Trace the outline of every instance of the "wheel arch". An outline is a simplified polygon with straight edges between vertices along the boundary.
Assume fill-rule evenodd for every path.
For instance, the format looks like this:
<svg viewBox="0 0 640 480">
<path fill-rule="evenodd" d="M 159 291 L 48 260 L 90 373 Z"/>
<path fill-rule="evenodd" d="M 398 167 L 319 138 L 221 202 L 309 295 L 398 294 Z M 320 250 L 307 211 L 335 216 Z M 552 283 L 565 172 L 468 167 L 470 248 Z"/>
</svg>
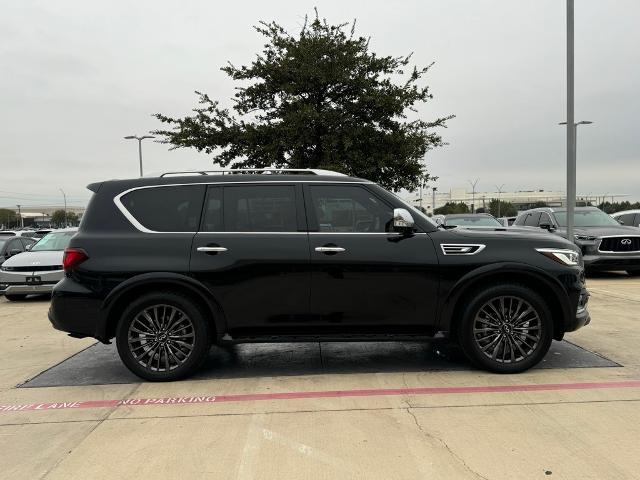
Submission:
<svg viewBox="0 0 640 480">
<path fill-rule="evenodd" d="M 226 320 L 221 306 L 205 286 L 196 280 L 185 275 L 169 272 L 155 272 L 133 276 L 120 284 L 110 292 L 103 302 L 101 308 L 103 315 L 104 321 L 97 337 L 107 341 L 114 338 L 117 324 L 122 313 L 131 300 L 142 294 L 154 291 L 169 290 L 188 296 L 195 301 L 207 316 L 212 329 L 212 340 L 214 341 L 222 336 L 226 330 Z"/>
<path fill-rule="evenodd" d="M 510 263 L 500 263 L 498 264 L 486 265 L 468 273 L 457 281 L 451 288 L 442 306 L 440 326 L 448 330 L 451 338 L 456 338 L 457 330 L 465 304 L 463 300 L 465 295 L 469 295 L 489 284 L 510 283 L 518 283 L 534 290 L 546 299 L 551 313 L 554 327 L 553 338 L 560 341 L 564 336 L 566 320 L 570 315 L 569 303 L 565 288 L 561 283 L 543 270 L 526 264 Z"/>
</svg>

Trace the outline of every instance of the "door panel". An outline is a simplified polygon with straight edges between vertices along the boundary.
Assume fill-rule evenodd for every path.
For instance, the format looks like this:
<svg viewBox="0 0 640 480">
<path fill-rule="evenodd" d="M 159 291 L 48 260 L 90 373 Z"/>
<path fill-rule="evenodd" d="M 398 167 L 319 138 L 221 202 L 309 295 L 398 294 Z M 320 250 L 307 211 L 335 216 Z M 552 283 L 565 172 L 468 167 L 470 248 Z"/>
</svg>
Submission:
<svg viewBox="0 0 640 480">
<path fill-rule="evenodd" d="M 194 238 L 190 265 L 191 273 L 208 287 L 224 311 L 228 329 L 231 333 L 244 331 L 273 330 L 290 327 L 304 321 L 309 316 L 310 275 L 308 235 L 306 231 L 301 186 L 292 184 L 265 185 L 248 183 L 243 185 L 213 186 L 208 189 L 200 230 Z"/>
<path fill-rule="evenodd" d="M 403 235 L 390 231 L 393 207 L 362 185 L 308 185 L 305 191 L 306 207 L 311 229 L 319 230 L 309 234 L 312 273 L 311 282 L 311 311 L 322 320 L 325 328 L 340 328 L 351 331 L 408 331 L 435 324 L 436 316 L 438 280 L 438 261 L 432 241 L 426 233 Z"/>
</svg>

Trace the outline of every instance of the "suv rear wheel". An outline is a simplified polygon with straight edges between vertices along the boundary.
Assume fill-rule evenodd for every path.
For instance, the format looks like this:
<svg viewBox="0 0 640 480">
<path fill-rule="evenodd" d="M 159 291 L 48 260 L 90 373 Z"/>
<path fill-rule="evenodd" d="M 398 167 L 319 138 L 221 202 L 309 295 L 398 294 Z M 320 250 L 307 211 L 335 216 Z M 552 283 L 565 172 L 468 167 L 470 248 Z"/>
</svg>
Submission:
<svg viewBox="0 0 640 480">
<path fill-rule="evenodd" d="M 172 292 L 158 292 L 145 295 L 134 301 L 124 312 L 117 327 L 116 338 L 118 352 L 125 365 L 136 375 L 150 381 L 171 381 L 186 377 L 194 372 L 204 360 L 210 347 L 208 327 L 202 312 L 188 297 Z"/>
<path fill-rule="evenodd" d="M 512 285 L 496 285 L 477 292 L 473 297 L 463 313 L 462 322 L 458 331 L 460 343 L 464 352 L 471 361 L 480 367 L 496 373 L 516 373 L 524 371 L 540 362 L 550 348 L 553 332 L 553 326 L 551 314 L 544 301 L 536 292 L 524 286 L 516 284 Z"/>
</svg>

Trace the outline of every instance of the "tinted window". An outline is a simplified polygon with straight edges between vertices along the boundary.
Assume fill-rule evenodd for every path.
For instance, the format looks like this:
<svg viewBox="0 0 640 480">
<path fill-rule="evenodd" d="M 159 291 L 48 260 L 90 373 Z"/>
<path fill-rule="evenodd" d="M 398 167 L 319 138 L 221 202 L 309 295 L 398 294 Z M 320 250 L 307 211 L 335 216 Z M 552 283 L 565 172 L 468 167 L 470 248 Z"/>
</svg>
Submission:
<svg viewBox="0 0 640 480">
<path fill-rule="evenodd" d="M 218 232 L 224 230 L 223 223 L 222 194 L 222 187 L 210 187 L 208 190 L 207 197 L 205 204 L 203 216 L 203 222 L 201 230 L 211 232 Z"/>
<path fill-rule="evenodd" d="M 186 186 L 147 188 L 132 191 L 121 198 L 122 203 L 135 219 L 147 229 L 164 232 L 196 232 L 199 222 L 204 191 L 204 186 L 198 185 Z"/>
<path fill-rule="evenodd" d="M 250 186 L 234 186 L 224 187 L 224 204 L 223 209 L 225 230 L 232 232 L 292 232 L 298 230 L 296 215 L 295 186 L 268 185 L 268 186 L 252 185 Z M 215 211 L 215 200 L 212 205 Z M 216 217 L 213 212 L 211 218 Z"/>
<path fill-rule="evenodd" d="M 15 238 L 17 239 L 10 240 L 7 246 L 7 252 L 10 252 L 14 250 L 19 250 L 20 252 L 24 251 L 24 247 L 20 239 Z"/>
<path fill-rule="evenodd" d="M 351 186 L 315 186 L 310 186 L 312 204 L 319 231 L 328 232 L 382 232 L 389 231 L 393 214 L 392 209 L 367 190 L 361 187 Z"/>
<path fill-rule="evenodd" d="M 540 225 L 545 224 L 552 225 L 553 227 L 554 224 L 550 217 L 547 213 L 543 212 L 540 217 L 539 224 Z"/>
<path fill-rule="evenodd" d="M 528 213 L 524 223 L 525 226 L 532 226 L 537 227 L 539 224 L 540 215 L 542 215 L 538 212 L 533 212 L 535 213 Z"/>
<path fill-rule="evenodd" d="M 23 244 L 25 247 L 29 245 L 33 244 L 37 241 L 31 238 L 21 238 L 21 240 Z"/>
<path fill-rule="evenodd" d="M 513 223 L 513 225 L 524 225 L 525 219 L 527 218 L 528 214 L 522 214 L 518 215 Z"/>
<path fill-rule="evenodd" d="M 632 214 L 627 214 L 621 215 L 616 217 L 616 220 L 623 222 L 624 225 L 630 226 L 634 226 L 634 217 L 635 215 L 631 213 Z"/>
</svg>

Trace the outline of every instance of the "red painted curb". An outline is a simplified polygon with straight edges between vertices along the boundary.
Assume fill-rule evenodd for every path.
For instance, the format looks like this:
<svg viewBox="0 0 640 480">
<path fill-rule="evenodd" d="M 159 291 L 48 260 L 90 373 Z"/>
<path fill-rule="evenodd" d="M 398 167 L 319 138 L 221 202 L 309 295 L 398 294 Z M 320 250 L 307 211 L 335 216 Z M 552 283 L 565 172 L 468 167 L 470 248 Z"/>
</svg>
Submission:
<svg viewBox="0 0 640 480">
<path fill-rule="evenodd" d="M 630 380 L 628 381 L 594 382 L 556 384 L 524 384 L 489 386 L 427 387 L 384 389 L 339 390 L 321 391 L 266 393 L 175 397 L 139 398 L 116 400 L 97 400 L 66 402 L 32 403 L 30 404 L 0 405 L 0 412 L 45 410 L 80 409 L 105 408 L 123 406 L 180 405 L 233 402 L 327 398 L 416 395 L 470 394 L 477 393 L 501 393 L 547 391 L 612 389 L 621 388 L 640 388 L 640 380 Z"/>
</svg>

